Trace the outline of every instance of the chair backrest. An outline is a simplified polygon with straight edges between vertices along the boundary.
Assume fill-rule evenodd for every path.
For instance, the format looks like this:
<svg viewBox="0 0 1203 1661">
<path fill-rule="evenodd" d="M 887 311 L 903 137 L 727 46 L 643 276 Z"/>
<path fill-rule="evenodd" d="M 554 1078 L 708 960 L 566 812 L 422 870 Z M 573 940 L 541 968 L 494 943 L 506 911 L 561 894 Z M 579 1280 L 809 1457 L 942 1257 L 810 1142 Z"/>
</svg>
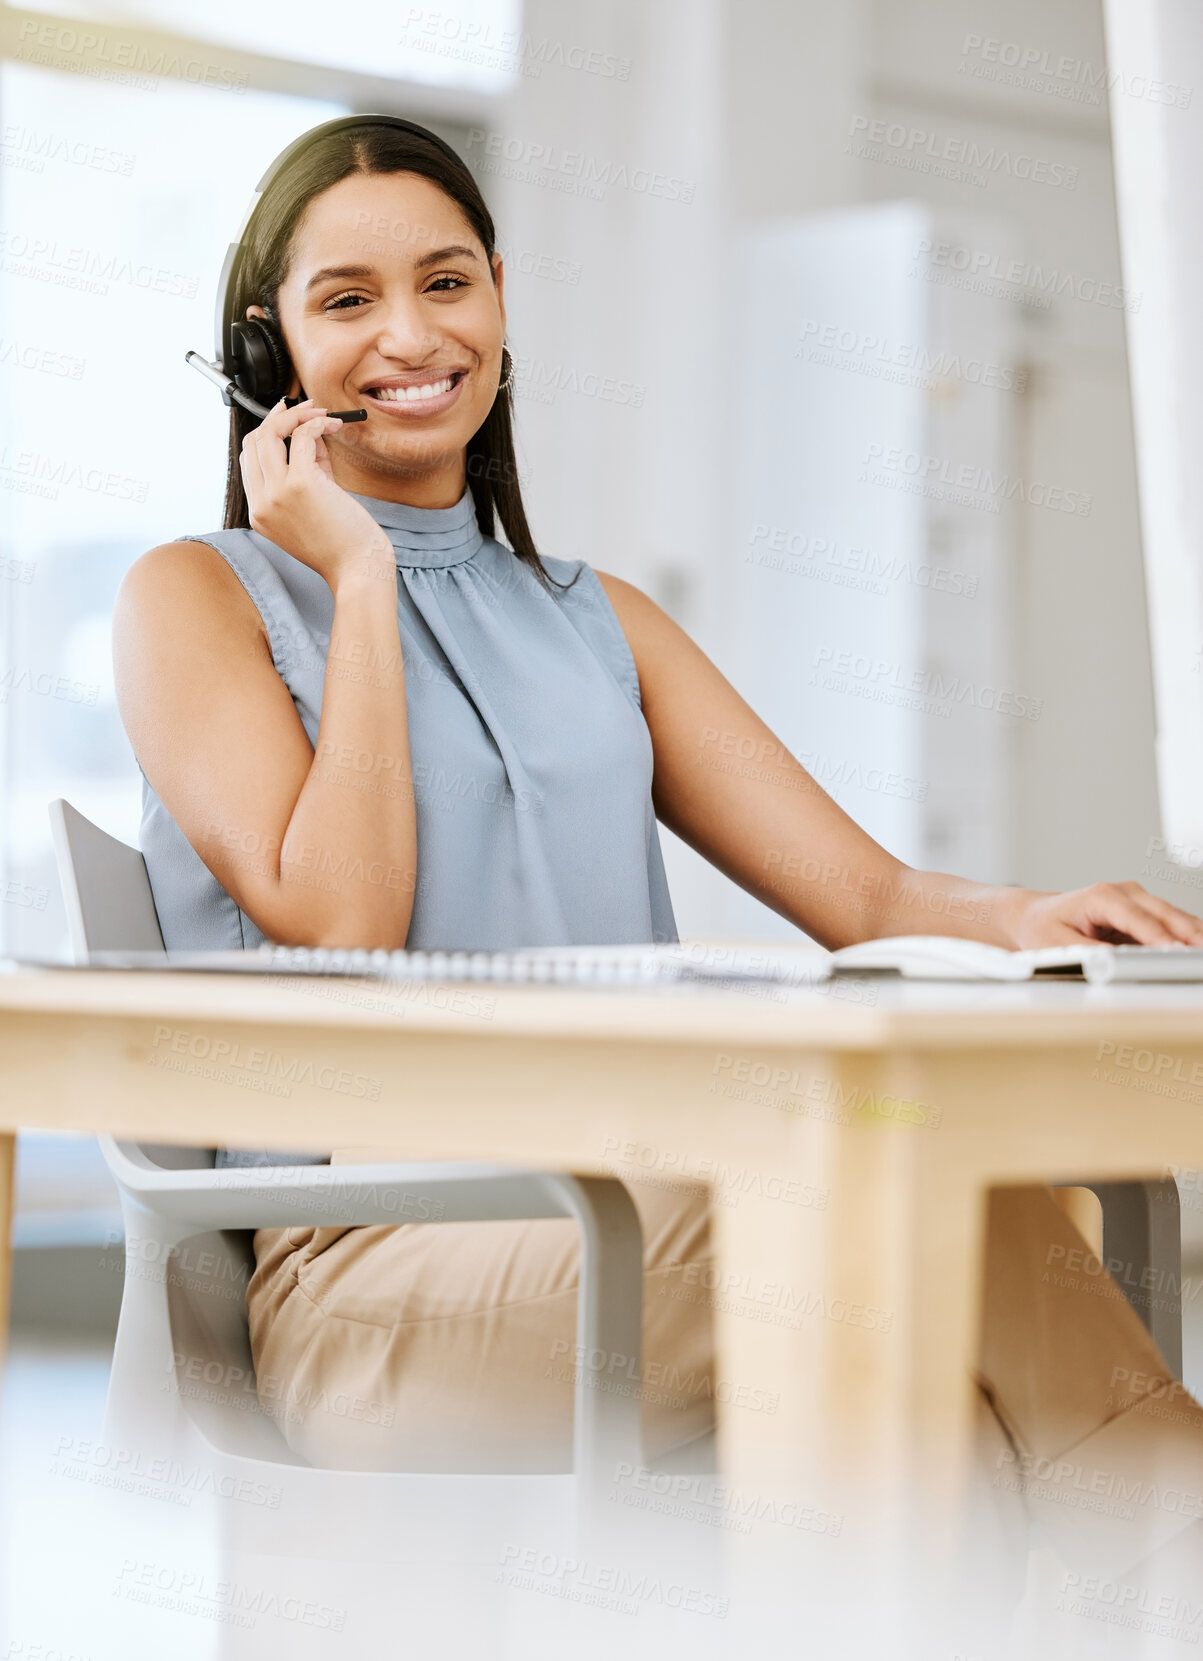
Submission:
<svg viewBox="0 0 1203 1661">
<path fill-rule="evenodd" d="M 91 952 L 117 950 L 165 950 L 145 861 L 140 851 L 105 833 L 61 797 L 48 804 L 57 864 L 67 917 L 72 955 L 77 964 L 86 965 Z"/>
<path fill-rule="evenodd" d="M 85 967 L 92 952 L 114 950 L 166 951 L 142 852 L 105 833 L 62 797 L 48 803 L 57 866 L 65 904 L 73 961 Z M 143 1144 L 145 1154 L 170 1169 L 212 1167 L 214 1150 Z M 120 1183 L 117 1146 L 109 1137 L 101 1137 L 102 1152 Z"/>
</svg>

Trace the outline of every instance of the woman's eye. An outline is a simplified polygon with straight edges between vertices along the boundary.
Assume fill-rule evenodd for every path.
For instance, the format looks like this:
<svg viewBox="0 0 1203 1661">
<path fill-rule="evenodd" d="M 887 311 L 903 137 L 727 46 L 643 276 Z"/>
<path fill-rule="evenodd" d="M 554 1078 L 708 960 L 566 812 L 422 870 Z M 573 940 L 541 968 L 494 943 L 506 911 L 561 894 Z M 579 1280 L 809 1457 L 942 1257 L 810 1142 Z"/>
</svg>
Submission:
<svg viewBox="0 0 1203 1661">
<path fill-rule="evenodd" d="M 357 303 L 371 298 L 355 291 L 348 291 L 333 298 L 322 306 L 323 312 L 344 311 L 360 308 Z M 446 274 L 433 280 L 424 292 L 453 292 L 460 288 L 471 286 L 469 280 L 454 274 Z"/>
</svg>

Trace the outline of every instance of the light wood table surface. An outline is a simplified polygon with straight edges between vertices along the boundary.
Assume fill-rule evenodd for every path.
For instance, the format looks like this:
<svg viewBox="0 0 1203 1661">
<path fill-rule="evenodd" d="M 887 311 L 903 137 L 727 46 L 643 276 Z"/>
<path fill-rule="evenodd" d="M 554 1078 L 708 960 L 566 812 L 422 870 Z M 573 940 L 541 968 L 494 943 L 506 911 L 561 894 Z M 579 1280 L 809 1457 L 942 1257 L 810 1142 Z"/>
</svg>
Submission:
<svg viewBox="0 0 1203 1661">
<path fill-rule="evenodd" d="M 1000 985 L 861 980 L 832 990 L 583 990 L 559 986 L 413 985 L 180 973 L 12 969 L 0 974 L 0 1206 L 5 1206 L 15 1130 L 52 1128 L 199 1145 L 396 1148 L 412 1159 L 486 1159 L 667 1182 L 702 1179 L 712 1183 L 716 1273 L 696 1290 L 714 1308 L 720 1462 L 731 1488 L 835 1507 L 844 1520 L 837 1540 L 785 1527 L 729 1536 L 730 1558 L 748 1609 L 770 1604 L 804 1559 L 834 1586 L 871 1561 L 879 1594 L 933 1598 L 950 1559 L 970 1456 L 985 1191 L 991 1183 L 1149 1177 L 1203 1165 L 1203 987 L 1092 987 L 1070 982 Z"/>
</svg>

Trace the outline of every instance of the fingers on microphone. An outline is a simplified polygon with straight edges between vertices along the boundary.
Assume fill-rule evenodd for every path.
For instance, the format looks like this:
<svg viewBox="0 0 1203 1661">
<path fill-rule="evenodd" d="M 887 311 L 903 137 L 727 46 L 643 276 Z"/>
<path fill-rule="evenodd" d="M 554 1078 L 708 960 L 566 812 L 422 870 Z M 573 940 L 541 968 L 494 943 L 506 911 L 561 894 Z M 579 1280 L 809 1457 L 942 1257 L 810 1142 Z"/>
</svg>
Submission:
<svg viewBox="0 0 1203 1661">
<path fill-rule="evenodd" d="M 323 415 L 302 421 L 291 434 L 291 439 L 289 460 L 291 465 L 299 458 L 312 462 L 316 456 L 316 442 L 327 418 Z"/>
<path fill-rule="evenodd" d="M 269 411 L 257 431 L 261 434 L 265 432 L 272 432 L 280 436 L 285 436 L 295 429 L 298 424 L 313 414 L 312 399 L 308 398 L 293 406 L 286 405 L 285 399 L 281 398 Z"/>
<path fill-rule="evenodd" d="M 302 422 L 296 429 L 293 435 L 294 438 L 302 435 L 315 440 L 327 429 L 328 416 L 322 414 Z M 336 421 L 335 425 L 342 425 Z"/>
</svg>

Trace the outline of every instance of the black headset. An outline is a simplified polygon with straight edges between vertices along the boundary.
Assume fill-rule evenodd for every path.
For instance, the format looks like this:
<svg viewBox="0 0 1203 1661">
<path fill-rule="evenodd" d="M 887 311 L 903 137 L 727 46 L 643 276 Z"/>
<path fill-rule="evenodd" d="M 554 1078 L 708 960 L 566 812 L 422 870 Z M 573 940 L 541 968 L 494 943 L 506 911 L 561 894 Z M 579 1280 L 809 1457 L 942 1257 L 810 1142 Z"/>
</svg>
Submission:
<svg viewBox="0 0 1203 1661">
<path fill-rule="evenodd" d="M 463 160 L 442 138 L 421 126 L 393 115 L 370 113 L 336 118 L 309 129 L 282 151 L 261 176 L 235 242 L 228 247 L 219 281 L 215 317 L 215 360 L 211 362 L 195 351 L 187 351 L 185 360 L 221 389 L 224 404 L 237 403 L 262 419 L 285 393 L 293 375 L 293 367 L 282 334 L 270 317 L 233 318 L 232 304 L 247 235 L 268 186 L 297 153 L 328 133 L 375 123 L 387 125 L 415 134 L 438 146 L 460 168 Z M 328 412 L 344 420 L 366 420 L 366 409 Z M 285 398 L 289 406 L 301 400 Z"/>
</svg>

